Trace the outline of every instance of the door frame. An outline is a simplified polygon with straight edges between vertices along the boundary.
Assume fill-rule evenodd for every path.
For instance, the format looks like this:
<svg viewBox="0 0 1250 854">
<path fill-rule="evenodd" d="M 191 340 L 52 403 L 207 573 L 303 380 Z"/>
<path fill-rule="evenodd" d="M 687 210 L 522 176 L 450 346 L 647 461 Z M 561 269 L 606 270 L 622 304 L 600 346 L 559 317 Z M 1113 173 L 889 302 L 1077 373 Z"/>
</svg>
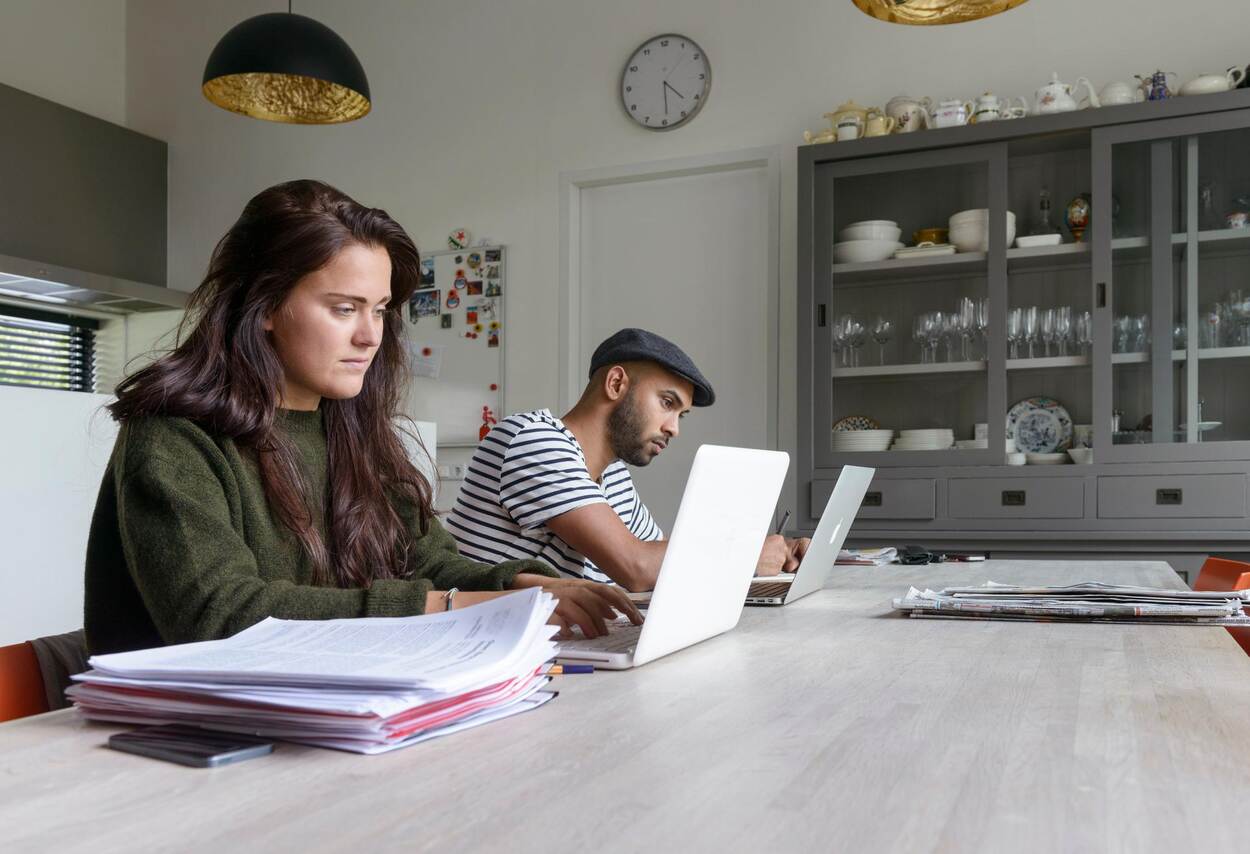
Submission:
<svg viewBox="0 0 1250 854">
<path fill-rule="evenodd" d="M 584 353 L 580 336 L 580 317 L 582 284 L 580 274 L 581 216 L 581 195 L 584 190 L 614 185 L 665 180 L 697 175 L 765 168 L 768 191 L 766 278 L 767 282 L 767 336 L 766 340 L 768 389 L 767 440 L 769 448 L 777 448 L 780 399 L 779 345 L 781 149 L 774 146 L 575 171 L 561 172 L 559 176 L 559 220 L 560 236 L 559 259 L 559 401 L 562 412 L 570 409 L 579 397 L 585 381 L 582 368 L 590 354 Z"/>
</svg>

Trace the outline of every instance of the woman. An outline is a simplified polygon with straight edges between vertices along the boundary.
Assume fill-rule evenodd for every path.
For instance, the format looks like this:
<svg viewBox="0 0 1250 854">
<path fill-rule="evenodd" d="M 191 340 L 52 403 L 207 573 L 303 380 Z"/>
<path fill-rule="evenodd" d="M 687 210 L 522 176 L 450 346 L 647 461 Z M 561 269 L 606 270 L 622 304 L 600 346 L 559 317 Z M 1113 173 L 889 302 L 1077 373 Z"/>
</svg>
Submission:
<svg viewBox="0 0 1250 854">
<path fill-rule="evenodd" d="M 227 637 L 269 616 L 296 619 L 411 615 L 481 602 L 513 588 L 542 585 L 559 598 L 553 622 L 597 637 L 617 609 L 639 622 L 639 613 L 619 589 L 558 578 L 543 562 L 519 560 L 491 566 L 463 558 L 433 514 L 431 486 L 408 460 L 395 426 L 405 371 L 401 311 L 419 279 L 419 254 L 405 231 L 382 210 L 366 208 L 325 183 L 303 180 L 277 185 L 255 196 L 215 249 L 205 279 L 192 296 L 177 349 L 121 382 L 110 413 L 122 426 L 99 493 L 87 549 L 85 622 L 92 654 Z"/>
</svg>

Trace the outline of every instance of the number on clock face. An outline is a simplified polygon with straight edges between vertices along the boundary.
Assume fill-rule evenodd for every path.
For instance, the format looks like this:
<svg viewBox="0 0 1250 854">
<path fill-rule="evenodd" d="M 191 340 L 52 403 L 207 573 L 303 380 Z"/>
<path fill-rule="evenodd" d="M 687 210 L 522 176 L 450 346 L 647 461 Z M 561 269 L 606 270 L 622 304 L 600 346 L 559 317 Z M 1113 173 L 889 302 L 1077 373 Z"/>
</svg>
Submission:
<svg viewBox="0 0 1250 854">
<path fill-rule="evenodd" d="M 706 100 L 711 85 L 711 68 L 704 52 L 693 40 L 681 35 L 667 34 L 650 39 L 637 49 L 625 65 L 621 80 L 621 97 L 626 113 L 639 124 L 651 130 L 671 130 L 693 119 Z"/>
</svg>

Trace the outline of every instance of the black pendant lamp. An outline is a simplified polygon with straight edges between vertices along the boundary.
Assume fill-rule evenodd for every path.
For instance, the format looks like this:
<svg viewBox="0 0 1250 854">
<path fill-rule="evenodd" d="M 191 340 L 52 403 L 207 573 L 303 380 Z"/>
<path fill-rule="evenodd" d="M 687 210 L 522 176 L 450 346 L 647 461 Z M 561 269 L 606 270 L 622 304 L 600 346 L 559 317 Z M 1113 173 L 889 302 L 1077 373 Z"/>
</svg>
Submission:
<svg viewBox="0 0 1250 854">
<path fill-rule="evenodd" d="M 308 17 L 287 12 L 263 14 L 241 22 L 226 33 L 211 52 L 203 77 L 202 90 L 207 100 L 225 109 L 263 120 L 299 124 L 331 124 L 356 120 L 368 114 L 371 108 L 369 85 L 363 67 L 347 43 L 330 28 Z"/>
</svg>

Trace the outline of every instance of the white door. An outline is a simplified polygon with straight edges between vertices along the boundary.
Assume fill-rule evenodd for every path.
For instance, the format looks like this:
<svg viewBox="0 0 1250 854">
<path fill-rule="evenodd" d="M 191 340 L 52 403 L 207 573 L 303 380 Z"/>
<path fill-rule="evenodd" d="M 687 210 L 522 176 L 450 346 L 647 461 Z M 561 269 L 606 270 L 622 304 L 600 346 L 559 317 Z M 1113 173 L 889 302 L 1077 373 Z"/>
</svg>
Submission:
<svg viewBox="0 0 1250 854">
<path fill-rule="evenodd" d="M 595 346 L 618 329 L 635 325 L 667 337 L 688 353 L 717 392 L 714 406 L 694 409 L 683 421 L 679 438 L 648 466 L 631 471 L 644 501 L 667 533 L 671 528 L 695 451 L 703 443 L 770 448 L 770 424 L 776 424 L 772 307 L 775 303 L 775 254 L 770 249 L 770 171 L 766 163 L 743 168 L 586 187 L 580 191 L 578 230 L 578 349 L 582 385 Z"/>
</svg>

